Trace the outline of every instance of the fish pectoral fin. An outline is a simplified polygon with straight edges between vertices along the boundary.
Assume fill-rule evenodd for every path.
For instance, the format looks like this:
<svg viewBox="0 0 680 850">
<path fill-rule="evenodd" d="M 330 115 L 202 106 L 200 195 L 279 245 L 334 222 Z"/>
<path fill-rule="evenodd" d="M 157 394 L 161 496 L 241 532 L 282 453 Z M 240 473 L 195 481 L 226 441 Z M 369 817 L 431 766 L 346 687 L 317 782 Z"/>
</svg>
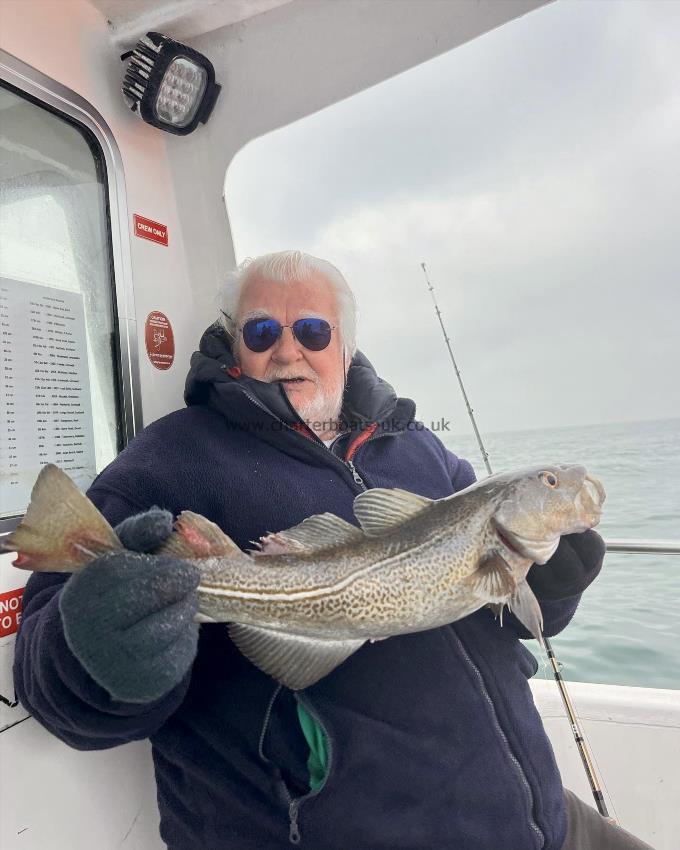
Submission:
<svg viewBox="0 0 680 850">
<path fill-rule="evenodd" d="M 504 604 L 500 603 L 490 603 L 486 606 L 492 611 L 495 619 L 499 620 L 500 626 L 503 627 L 503 618 Z"/>
<path fill-rule="evenodd" d="M 510 610 L 539 642 L 545 650 L 545 644 L 542 633 L 543 627 L 543 621 L 541 609 L 537 599 L 526 580 L 522 580 L 518 584 L 515 592 L 508 603 Z"/>
<path fill-rule="evenodd" d="M 113 529 L 96 507 L 78 488 L 66 473 L 53 464 L 47 464 L 41 470 L 31 492 L 31 499 L 25 515 L 17 528 L 0 542 L 0 551 L 16 551 L 20 554 L 13 565 L 29 570 L 71 572 L 78 570 L 100 555 L 123 549 Z"/>
<path fill-rule="evenodd" d="M 370 536 L 375 536 L 391 530 L 418 515 L 425 509 L 434 503 L 434 500 L 400 489 L 373 488 L 358 495 L 354 500 L 353 507 L 355 515 L 359 521 L 364 532 Z"/>
<path fill-rule="evenodd" d="M 364 539 L 364 534 L 360 529 L 331 513 L 326 513 L 312 516 L 290 529 L 263 536 L 259 542 L 260 549 L 252 552 L 256 556 L 289 554 L 312 554 L 335 547 L 359 542 Z"/>
<path fill-rule="evenodd" d="M 472 593 L 487 602 L 498 603 L 505 603 L 509 597 L 516 591 L 517 584 L 511 568 L 499 553 L 493 552 L 483 558 L 477 569 L 468 579 Z"/>
<path fill-rule="evenodd" d="M 199 559 L 211 557 L 227 557 L 243 554 L 239 548 L 222 530 L 219 526 L 199 514 L 184 510 L 176 519 L 173 533 L 155 553 L 173 556 L 184 559 Z"/>
<path fill-rule="evenodd" d="M 362 646 L 365 641 L 361 639 L 335 640 L 320 639 L 259 627 L 233 623 L 228 626 L 231 638 L 240 651 L 254 664 L 263 671 L 291 689 L 298 690 L 311 686 L 337 667 Z"/>
</svg>

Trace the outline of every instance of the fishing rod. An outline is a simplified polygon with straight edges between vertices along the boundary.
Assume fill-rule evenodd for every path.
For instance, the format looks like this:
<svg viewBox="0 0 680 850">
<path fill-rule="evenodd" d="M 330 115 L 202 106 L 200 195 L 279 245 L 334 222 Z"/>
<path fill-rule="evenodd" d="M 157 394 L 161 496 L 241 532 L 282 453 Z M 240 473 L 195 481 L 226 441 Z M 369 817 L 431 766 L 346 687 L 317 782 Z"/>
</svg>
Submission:
<svg viewBox="0 0 680 850">
<path fill-rule="evenodd" d="M 485 448 L 473 414 L 473 410 L 469 402 L 467 394 L 465 390 L 461 375 L 456 362 L 448 335 L 445 328 L 440 310 L 434 293 L 434 289 L 430 281 L 424 261 L 421 264 L 428 288 L 434 304 L 436 314 L 439 321 L 452 364 L 464 399 L 485 466 L 489 475 L 493 474 L 492 473 L 488 455 Z"/>
<path fill-rule="evenodd" d="M 561 665 L 554 652 L 548 638 L 544 636 L 544 644 L 571 728 L 589 783 L 598 811 L 604 817 L 610 819 L 599 778 L 567 689 L 565 681 L 561 673 Z M 490 462 L 474 417 L 474 413 L 463 384 L 462 378 L 454 357 L 451 345 L 436 298 L 433 286 L 429 279 L 425 261 L 421 265 L 449 353 L 477 440 L 487 472 L 492 475 Z"/>
<path fill-rule="evenodd" d="M 598 811 L 604 817 L 611 820 L 606 804 L 600 781 L 591 756 L 590 752 L 568 692 L 565 681 L 561 673 L 561 664 L 557 659 L 548 638 L 544 636 L 545 649 L 570 723 L 573 737 L 575 741 L 583 764 Z"/>
</svg>

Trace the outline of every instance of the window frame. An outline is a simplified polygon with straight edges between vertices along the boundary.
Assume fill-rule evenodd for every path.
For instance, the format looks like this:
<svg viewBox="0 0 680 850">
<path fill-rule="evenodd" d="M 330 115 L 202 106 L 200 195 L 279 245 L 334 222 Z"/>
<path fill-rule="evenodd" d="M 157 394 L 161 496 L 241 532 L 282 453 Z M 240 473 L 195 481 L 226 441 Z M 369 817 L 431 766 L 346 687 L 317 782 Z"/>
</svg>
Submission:
<svg viewBox="0 0 680 850">
<path fill-rule="evenodd" d="M 128 222 L 128 212 L 122 158 L 111 129 L 97 110 L 81 96 L 15 57 L 0 49 L 0 81 L 20 96 L 75 126 L 81 133 L 92 150 L 97 169 L 102 169 L 106 203 L 105 215 L 109 240 L 111 299 L 115 352 L 114 365 L 117 381 L 118 412 L 122 449 L 143 426 L 136 318 L 132 280 L 132 269 Z M 8 533 L 18 525 L 22 517 L 18 515 L 0 520 L 0 534 Z"/>
</svg>

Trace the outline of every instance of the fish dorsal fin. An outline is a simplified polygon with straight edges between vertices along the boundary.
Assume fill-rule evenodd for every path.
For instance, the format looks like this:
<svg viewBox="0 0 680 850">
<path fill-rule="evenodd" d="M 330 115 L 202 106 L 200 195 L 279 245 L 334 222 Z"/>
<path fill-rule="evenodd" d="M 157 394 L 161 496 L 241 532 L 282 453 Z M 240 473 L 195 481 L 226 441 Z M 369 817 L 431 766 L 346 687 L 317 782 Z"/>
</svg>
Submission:
<svg viewBox="0 0 680 850">
<path fill-rule="evenodd" d="M 19 552 L 15 566 L 36 571 L 75 571 L 99 556 L 123 548 L 111 526 L 93 504 L 78 488 L 66 473 L 53 464 L 47 464 L 40 472 L 32 490 L 30 503 L 20 525 L 7 537 L 2 540 L 0 550 Z"/>
<path fill-rule="evenodd" d="M 360 529 L 331 513 L 324 513 L 307 518 L 298 525 L 286 530 L 263 536 L 258 544 L 261 548 L 252 553 L 258 556 L 280 554 L 312 554 L 338 546 L 357 543 L 364 539 L 364 535 Z"/>
<path fill-rule="evenodd" d="M 418 515 L 425 509 L 434 503 L 431 499 L 400 489 L 394 489 L 374 488 L 358 495 L 355 499 L 353 505 L 353 510 L 365 533 L 370 536 L 378 535 L 391 530 Z"/>
<path fill-rule="evenodd" d="M 219 526 L 199 514 L 189 511 L 183 511 L 175 521 L 173 533 L 157 551 L 156 554 L 170 555 L 184 559 L 199 559 L 213 557 L 228 557 L 242 553 L 236 544 L 221 530 Z"/>
<path fill-rule="evenodd" d="M 333 670 L 360 648 L 365 641 L 361 639 L 347 640 L 322 640 L 300 635 L 276 631 L 270 629 L 240 624 L 230 624 L 228 628 L 232 639 L 240 651 L 254 664 L 263 671 L 291 689 L 298 690 L 311 686 Z"/>
<path fill-rule="evenodd" d="M 499 603 L 505 603 L 516 590 L 517 582 L 510 567 L 500 554 L 494 552 L 485 557 L 480 563 L 476 571 L 469 577 L 468 581 L 473 594 L 486 602 Z"/>
</svg>

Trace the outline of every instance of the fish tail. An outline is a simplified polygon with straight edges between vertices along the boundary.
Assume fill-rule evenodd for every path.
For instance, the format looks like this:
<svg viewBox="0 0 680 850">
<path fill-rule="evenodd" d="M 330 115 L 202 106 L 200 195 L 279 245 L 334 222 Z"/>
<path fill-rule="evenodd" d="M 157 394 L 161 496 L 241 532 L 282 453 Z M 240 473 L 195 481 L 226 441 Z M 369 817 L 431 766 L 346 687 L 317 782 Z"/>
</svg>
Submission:
<svg viewBox="0 0 680 850">
<path fill-rule="evenodd" d="M 246 557 L 237 545 L 223 532 L 219 526 L 199 514 L 184 510 L 175 520 L 173 533 L 155 553 L 169 555 L 186 560 L 204 559 L 214 557 L 226 558 L 231 557 Z"/>
<path fill-rule="evenodd" d="M 64 472 L 52 464 L 47 464 L 40 472 L 32 490 L 30 503 L 20 524 L 12 533 L 0 541 L 0 550 L 19 553 L 13 566 L 33 571 L 73 572 L 80 570 L 94 559 L 109 552 L 119 551 L 123 548 L 114 531 L 99 511 Z"/>
</svg>

